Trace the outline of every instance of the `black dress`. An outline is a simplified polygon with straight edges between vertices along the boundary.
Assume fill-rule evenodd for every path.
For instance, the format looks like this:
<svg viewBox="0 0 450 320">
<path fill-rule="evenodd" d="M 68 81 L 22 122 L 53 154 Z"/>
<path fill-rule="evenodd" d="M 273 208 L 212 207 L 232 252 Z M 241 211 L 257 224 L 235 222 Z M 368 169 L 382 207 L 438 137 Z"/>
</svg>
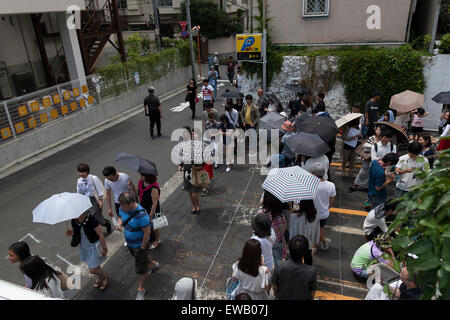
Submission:
<svg viewBox="0 0 450 320">
<path fill-rule="evenodd" d="M 191 86 L 189 83 L 186 87 L 189 92 L 191 92 L 192 93 L 188 93 L 186 97 L 190 105 L 190 109 L 192 110 L 192 117 L 196 116 L 195 115 L 195 101 L 197 88 L 194 84 L 194 86 Z"/>
<path fill-rule="evenodd" d="M 154 186 L 149 189 L 143 192 L 143 195 L 141 203 L 140 202 L 141 205 L 147 212 L 149 214 L 151 213 L 151 209 L 153 205 L 153 201 L 151 195 L 152 192 L 155 187 L 157 189 L 159 194 L 160 194 L 160 190 L 158 187 Z M 160 209 L 160 204 L 158 199 L 158 202 L 155 213 L 157 213 L 161 212 Z M 143 185 L 144 191 L 146 187 L 146 186 Z"/>
</svg>

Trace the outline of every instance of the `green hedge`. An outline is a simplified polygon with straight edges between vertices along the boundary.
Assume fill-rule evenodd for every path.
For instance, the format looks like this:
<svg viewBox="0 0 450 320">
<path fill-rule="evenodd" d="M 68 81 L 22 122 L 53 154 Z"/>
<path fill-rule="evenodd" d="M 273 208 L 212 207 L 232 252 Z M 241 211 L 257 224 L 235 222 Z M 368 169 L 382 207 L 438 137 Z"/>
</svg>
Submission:
<svg viewBox="0 0 450 320">
<path fill-rule="evenodd" d="M 450 33 L 446 33 L 441 39 L 441 42 L 439 47 L 440 51 L 440 53 L 445 54 L 450 54 Z"/>
<path fill-rule="evenodd" d="M 134 72 L 139 71 L 140 83 L 143 84 L 149 81 L 158 79 L 170 72 L 172 72 L 179 68 L 185 67 L 190 65 L 190 55 L 189 42 L 186 40 L 180 40 L 178 41 L 170 41 L 171 47 L 155 53 L 151 53 L 145 56 L 140 56 L 134 57 L 126 62 L 113 63 L 98 69 L 95 73 L 102 78 L 103 85 L 112 89 L 115 95 L 117 95 L 126 90 L 126 85 L 124 81 L 124 69 L 127 75 L 128 84 L 134 86 Z"/>
<path fill-rule="evenodd" d="M 384 110 L 388 108 L 391 96 L 400 92 L 407 90 L 423 93 L 425 89 L 425 80 L 423 72 L 424 66 L 421 53 L 412 49 L 409 44 L 395 49 L 382 49 L 362 51 L 352 51 L 342 52 L 339 54 L 339 63 L 337 77 L 345 86 L 345 95 L 350 105 L 357 104 L 363 105 L 370 97 L 373 91 L 379 91 L 383 94 L 380 103 L 380 107 Z"/>
</svg>

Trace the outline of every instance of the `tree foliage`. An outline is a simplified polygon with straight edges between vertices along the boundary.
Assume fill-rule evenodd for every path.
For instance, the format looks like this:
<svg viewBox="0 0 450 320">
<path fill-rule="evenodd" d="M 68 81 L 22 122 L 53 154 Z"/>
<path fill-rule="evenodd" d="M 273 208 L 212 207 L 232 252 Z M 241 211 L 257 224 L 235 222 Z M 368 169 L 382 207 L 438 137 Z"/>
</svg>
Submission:
<svg viewBox="0 0 450 320">
<path fill-rule="evenodd" d="M 201 34 L 210 39 L 212 39 L 231 36 L 243 32 L 242 17 L 242 10 L 238 11 L 237 15 L 235 16 L 228 15 L 225 11 L 220 9 L 217 4 L 210 0 L 190 0 L 190 13 L 192 26 L 200 25 L 201 29 Z M 186 19 L 186 9 L 183 1 L 181 4 L 181 19 L 185 21 Z"/>
<path fill-rule="evenodd" d="M 339 63 L 337 75 L 338 80 L 342 81 L 345 86 L 345 95 L 350 105 L 355 104 L 363 104 L 369 99 L 372 92 L 376 91 L 380 91 L 382 95 L 380 103 L 381 109 L 386 110 L 389 106 L 391 96 L 398 93 L 408 90 L 423 93 L 425 89 L 425 80 L 423 72 L 424 65 L 421 52 L 414 50 L 408 45 L 394 49 L 360 50 L 343 52 L 339 54 Z"/>
<path fill-rule="evenodd" d="M 397 207 L 398 214 L 395 220 L 389 228 L 388 232 L 401 228 L 393 243 L 393 249 L 398 252 L 399 260 L 406 263 L 410 275 L 417 270 L 418 274 L 416 282 L 423 291 L 421 299 L 431 299 L 436 293 L 436 287 L 441 295 L 439 299 L 450 300 L 450 149 L 440 152 L 438 160 L 434 163 L 434 169 L 428 173 L 422 172 L 417 174 L 424 182 L 412 188 L 406 195 L 399 199 L 399 203 Z"/>
</svg>

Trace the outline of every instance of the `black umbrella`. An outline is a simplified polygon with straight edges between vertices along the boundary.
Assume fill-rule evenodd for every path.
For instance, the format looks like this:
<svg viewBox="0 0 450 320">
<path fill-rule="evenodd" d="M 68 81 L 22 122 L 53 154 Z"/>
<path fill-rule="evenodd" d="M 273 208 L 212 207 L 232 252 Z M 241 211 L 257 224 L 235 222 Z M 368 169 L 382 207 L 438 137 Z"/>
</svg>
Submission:
<svg viewBox="0 0 450 320">
<path fill-rule="evenodd" d="M 125 153 L 121 152 L 121 153 L 116 154 L 115 159 L 116 162 L 130 169 L 139 173 L 148 174 L 158 176 L 158 171 L 157 173 L 156 165 L 152 162 L 145 159 L 137 155 Z"/>
<path fill-rule="evenodd" d="M 336 125 L 334 120 L 330 117 L 312 116 L 310 118 L 302 122 L 296 129 L 301 132 L 305 132 L 309 133 L 318 134 L 326 143 L 330 142 L 334 140 L 339 130 Z"/>
<path fill-rule="evenodd" d="M 290 90 L 296 93 L 296 94 L 300 94 L 305 95 L 307 96 L 312 94 L 309 88 L 302 86 L 301 86 L 297 84 L 288 84 L 286 87 Z"/>
<path fill-rule="evenodd" d="M 315 158 L 320 156 L 330 151 L 331 149 L 319 135 L 303 132 L 301 132 L 287 139 L 286 143 L 293 152 L 303 155 Z"/>
<path fill-rule="evenodd" d="M 448 92 L 442 92 L 438 94 L 434 97 L 431 99 L 437 103 L 442 104 L 450 104 L 450 91 L 446 91 Z"/>
<path fill-rule="evenodd" d="M 237 99 L 245 97 L 243 96 L 245 95 L 239 92 L 234 91 L 230 91 L 228 92 L 224 92 L 221 96 L 221 97 L 229 99 Z"/>
<path fill-rule="evenodd" d="M 311 116 L 311 115 L 305 112 L 300 115 L 296 117 L 294 124 L 296 129 L 296 132 L 300 132 L 299 128 L 301 123 L 310 118 Z"/>
<path fill-rule="evenodd" d="M 261 117 L 258 122 L 258 128 L 261 129 L 266 129 L 267 131 L 267 141 L 271 141 L 275 140 L 280 137 L 283 133 L 281 129 L 282 124 L 286 121 L 286 118 L 280 114 L 276 112 L 268 112 L 265 116 Z M 271 129 L 279 129 L 278 135 L 272 136 L 271 133 Z"/>
</svg>

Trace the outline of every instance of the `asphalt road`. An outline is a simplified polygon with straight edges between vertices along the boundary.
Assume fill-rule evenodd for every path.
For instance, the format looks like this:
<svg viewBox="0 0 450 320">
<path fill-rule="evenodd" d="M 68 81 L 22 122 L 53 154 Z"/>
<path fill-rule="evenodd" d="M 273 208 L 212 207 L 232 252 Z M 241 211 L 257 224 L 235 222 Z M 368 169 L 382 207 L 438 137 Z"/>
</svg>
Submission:
<svg viewBox="0 0 450 320">
<path fill-rule="evenodd" d="M 65 269 L 66 263 L 56 256 L 58 255 L 75 265 L 79 263 L 78 249 L 70 247 L 70 239 L 65 236 L 66 224 L 62 223 L 53 226 L 42 224 L 36 224 L 32 222 L 32 211 L 38 204 L 52 195 L 63 192 L 76 192 L 76 185 L 77 175 L 76 166 L 82 162 L 88 163 L 92 173 L 98 176 L 103 180 L 102 169 L 108 165 L 114 165 L 118 171 L 127 172 L 136 184 L 139 178 L 137 174 L 114 162 L 114 156 L 119 152 L 125 152 L 138 154 L 153 161 L 158 165 L 159 181 L 161 185 L 176 173 L 177 167 L 171 163 L 170 152 L 176 142 L 169 141 L 173 130 L 188 125 L 193 126 L 190 108 L 178 107 L 184 102 L 185 92 L 182 92 L 162 103 L 163 110 L 162 129 L 163 136 L 152 140 L 149 134 L 149 122 L 143 111 L 140 115 L 132 117 L 121 123 L 92 136 L 68 148 L 0 180 L 0 278 L 12 282 L 23 285 L 23 276 L 20 272 L 17 265 L 13 265 L 6 259 L 9 245 L 25 237 L 32 250 L 32 254 L 38 254 L 46 258 L 51 262 Z M 201 120 L 202 105 L 200 101 L 197 105 L 197 120 Z M 225 86 L 221 86 L 218 96 L 224 91 Z M 33 240 L 28 234 L 32 235 L 39 243 Z M 178 112 L 170 111 L 173 107 Z M 219 99 L 216 105 L 223 102 Z"/>
</svg>

